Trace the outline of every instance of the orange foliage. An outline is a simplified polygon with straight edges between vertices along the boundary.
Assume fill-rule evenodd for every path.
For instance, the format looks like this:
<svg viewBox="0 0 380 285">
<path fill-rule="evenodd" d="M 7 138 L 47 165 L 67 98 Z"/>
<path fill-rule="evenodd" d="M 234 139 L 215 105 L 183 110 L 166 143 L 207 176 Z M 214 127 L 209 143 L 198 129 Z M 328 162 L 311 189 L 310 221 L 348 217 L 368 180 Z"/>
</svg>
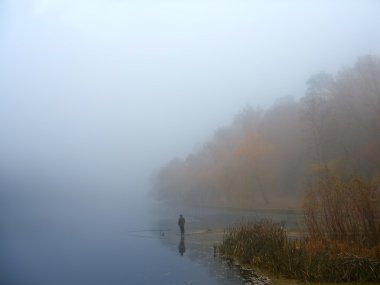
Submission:
<svg viewBox="0 0 380 285">
<path fill-rule="evenodd" d="M 245 135 L 243 142 L 236 148 L 235 153 L 238 157 L 242 157 L 252 159 L 250 160 L 255 161 L 258 157 L 263 156 L 269 154 L 272 150 L 272 145 L 265 141 L 263 138 L 252 132 L 250 132 Z"/>
</svg>

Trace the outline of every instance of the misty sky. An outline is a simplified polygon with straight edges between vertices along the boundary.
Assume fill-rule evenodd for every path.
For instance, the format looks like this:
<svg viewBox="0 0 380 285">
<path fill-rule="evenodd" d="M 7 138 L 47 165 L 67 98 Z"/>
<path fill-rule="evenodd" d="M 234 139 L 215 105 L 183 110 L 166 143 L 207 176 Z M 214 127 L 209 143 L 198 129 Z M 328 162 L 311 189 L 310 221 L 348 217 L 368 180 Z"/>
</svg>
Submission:
<svg viewBox="0 0 380 285">
<path fill-rule="evenodd" d="M 0 169 L 6 172 L 29 168 L 77 170 L 92 174 L 109 176 L 127 184 L 138 177 L 144 179 L 161 164 L 174 157 L 185 155 L 204 142 L 217 128 L 229 123 L 234 115 L 246 105 L 269 107 L 276 98 L 290 95 L 297 98 L 303 95 L 306 80 L 312 75 L 321 71 L 333 73 L 342 67 L 352 65 L 361 54 L 380 54 L 380 1 L 223 1 L 103 0 L 1 0 L 0 8 Z"/>
</svg>

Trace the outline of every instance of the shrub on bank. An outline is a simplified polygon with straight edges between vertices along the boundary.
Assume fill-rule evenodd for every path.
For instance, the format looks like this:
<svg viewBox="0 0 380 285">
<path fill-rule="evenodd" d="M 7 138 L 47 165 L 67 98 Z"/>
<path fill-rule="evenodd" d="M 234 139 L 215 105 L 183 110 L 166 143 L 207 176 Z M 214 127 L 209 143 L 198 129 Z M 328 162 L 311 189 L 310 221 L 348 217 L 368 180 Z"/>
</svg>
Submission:
<svg viewBox="0 0 380 285">
<path fill-rule="evenodd" d="M 304 207 L 305 211 L 305 224 L 309 236 L 316 240 L 337 240 L 366 247 L 373 247 L 380 243 L 380 177 L 375 177 L 372 182 L 357 175 L 344 179 L 330 171 L 326 171 L 320 173 L 316 183 L 308 189 Z"/>
<path fill-rule="evenodd" d="M 234 226 L 226 230 L 224 238 L 219 248 L 220 253 L 236 259 L 241 263 L 259 267 L 278 275 L 310 282 L 380 282 L 380 259 L 374 248 L 362 248 L 352 247 L 352 251 L 348 245 L 343 246 L 339 243 L 331 242 L 327 243 L 304 238 L 296 240 L 291 240 L 287 238 L 286 232 L 280 225 L 269 220 L 264 220 L 257 223 L 246 223 Z M 356 255 L 359 253 L 363 255 Z"/>
</svg>

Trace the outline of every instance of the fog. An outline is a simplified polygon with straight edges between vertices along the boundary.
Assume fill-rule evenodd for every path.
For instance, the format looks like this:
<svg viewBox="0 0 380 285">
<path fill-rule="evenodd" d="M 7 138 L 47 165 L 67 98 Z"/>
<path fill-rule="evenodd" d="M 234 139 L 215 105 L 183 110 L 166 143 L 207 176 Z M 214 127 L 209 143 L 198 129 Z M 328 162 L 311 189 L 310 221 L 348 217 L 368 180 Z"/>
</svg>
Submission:
<svg viewBox="0 0 380 285">
<path fill-rule="evenodd" d="M 292 96 L 296 101 L 305 94 L 309 77 L 322 71 L 334 74 L 344 66 L 352 66 L 360 55 L 380 55 L 380 3 L 376 1 L 246 1 L 209 0 L 197 1 L 59 0 L 1 0 L 0 5 L 0 235 L 1 243 L 0 278 L 13 276 L 16 284 L 34 284 L 59 284 L 52 279 L 44 279 L 35 272 L 49 271 L 50 257 L 63 267 L 72 261 L 56 261 L 53 253 L 46 253 L 49 248 L 59 245 L 57 251 L 65 252 L 67 246 L 87 261 L 93 259 L 86 251 L 95 252 L 94 248 L 109 249 L 97 239 L 105 238 L 113 247 L 110 256 L 124 246 L 124 241 L 114 231 L 121 228 L 139 229 L 147 218 L 144 212 L 153 174 L 172 158 L 183 157 L 202 148 L 205 142 L 220 128 L 230 124 L 234 116 L 247 106 L 269 109 L 279 97 Z M 90 236 L 93 230 L 93 242 L 83 248 L 82 238 Z M 20 268 L 25 270 L 25 279 L 17 279 Z M 45 261 L 33 258 L 45 250 Z M 64 284 L 83 284 L 87 282 L 71 282 Z"/>
<path fill-rule="evenodd" d="M 152 171 L 172 157 L 184 155 L 201 144 L 218 128 L 228 123 L 236 112 L 248 104 L 265 108 L 271 105 L 277 97 L 291 95 L 297 98 L 305 91 L 305 83 L 309 76 L 319 71 L 334 72 L 342 66 L 352 64 L 360 54 L 379 54 L 380 38 L 376 34 L 380 26 L 378 1 L 308 1 L 195 1 L 74 1 L 44 0 L 20 1 L 1 1 L 0 68 L 0 99 L 1 167 L 6 176 L 30 171 L 53 172 L 57 175 L 87 175 L 86 179 L 111 180 L 125 191 L 146 191 L 148 186 L 146 182 Z M 127 186 L 139 184 L 141 189 Z"/>
</svg>

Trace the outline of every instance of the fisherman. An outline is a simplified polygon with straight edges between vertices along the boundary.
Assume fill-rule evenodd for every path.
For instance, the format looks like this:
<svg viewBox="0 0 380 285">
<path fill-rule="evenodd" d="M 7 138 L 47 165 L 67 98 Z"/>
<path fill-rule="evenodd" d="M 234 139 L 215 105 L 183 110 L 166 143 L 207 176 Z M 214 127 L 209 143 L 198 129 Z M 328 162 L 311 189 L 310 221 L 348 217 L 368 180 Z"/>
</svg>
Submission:
<svg viewBox="0 0 380 285">
<path fill-rule="evenodd" d="M 184 231 L 185 219 L 181 213 L 178 220 L 178 224 L 180 228 L 181 233 L 182 237 L 184 235 Z"/>
</svg>

